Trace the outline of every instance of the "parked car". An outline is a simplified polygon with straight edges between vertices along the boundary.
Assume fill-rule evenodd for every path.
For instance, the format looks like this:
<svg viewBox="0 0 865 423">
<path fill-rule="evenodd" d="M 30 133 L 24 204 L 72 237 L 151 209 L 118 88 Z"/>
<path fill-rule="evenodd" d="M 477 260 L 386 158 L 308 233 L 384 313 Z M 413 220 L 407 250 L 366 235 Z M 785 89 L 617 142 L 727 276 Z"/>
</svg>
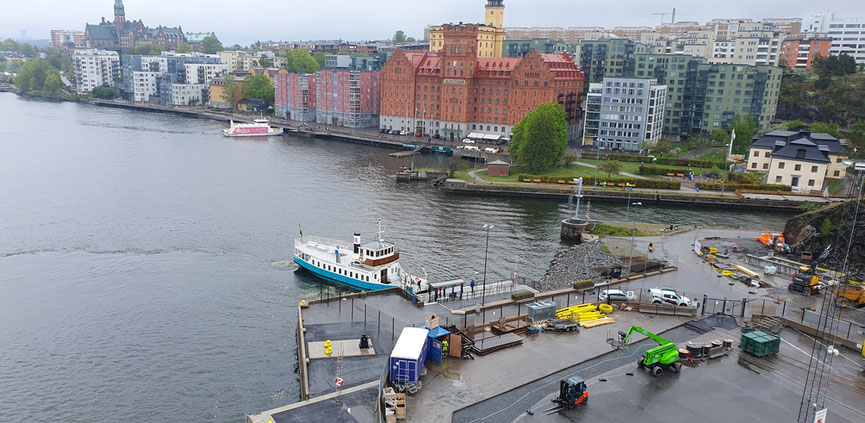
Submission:
<svg viewBox="0 0 865 423">
<path fill-rule="evenodd" d="M 466 150 L 473 151 L 480 151 L 480 148 L 476 146 L 466 145 L 468 146 L 464 146 L 465 151 Z"/>
<path fill-rule="evenodd" d="M 380 133 L 386 133 L 389 131 L 385 128 L 380 128 Z"/>
<path fill-rule="evenodd" d="M 485 150 L 484 151 L 488 153 L 499 153 L 500 149 L 496 148 L 485 148 Z"/>
<path fill-rule="evenodd" d="M 599 297 L 600 301 L 607 301 L 608 297 L 612 301 L 620 301 L 624 302 L 631 301 L 635 298 L 635 293 L 632 291 L 628 291 L 626 292 L 619 289 L 600 290 Z"/>
<path fill-rule="evenodd" d="M 433 135 L 434 140 L 435 139 L 439 139 L 441 138 L 440 134 L 436 133 L 437 134 Z"/>
<path fill-rule="evenodd" d="M 691 300 L 686 297 L 678 295 L 675 291 L 662 289 L 653 288 L 646 291 L 652 295 L 652 304 L 666 304 L 686 307 L 691 305 Z"/>
<path fill-rule="evenodd" d="M 466 144 L 476 144 L 476 141 L 471 139 L 466 138 L 461 141 Z"/>
</svg>

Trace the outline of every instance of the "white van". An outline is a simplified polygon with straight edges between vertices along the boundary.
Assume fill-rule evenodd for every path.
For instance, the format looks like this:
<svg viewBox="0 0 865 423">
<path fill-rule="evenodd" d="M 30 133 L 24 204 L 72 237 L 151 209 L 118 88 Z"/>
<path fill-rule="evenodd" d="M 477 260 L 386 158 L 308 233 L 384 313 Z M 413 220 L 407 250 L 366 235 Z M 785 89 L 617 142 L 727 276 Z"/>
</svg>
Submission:
<svg viewBox="0 0 865 423">
<path fill-rule="evenodd" d="M 484 149 L 486 150 L 483 150 L 487 153 L 498 153 L 500 150 L 497 148 L 488 148 L 490 147 Z"/>
<path fill-rule="evenodd" d="M 464 146 L 464 150 L 475 151 L 480 151 L 480 148 L 476 146 L 466 145 L 468 146 Z"/>
</svg>

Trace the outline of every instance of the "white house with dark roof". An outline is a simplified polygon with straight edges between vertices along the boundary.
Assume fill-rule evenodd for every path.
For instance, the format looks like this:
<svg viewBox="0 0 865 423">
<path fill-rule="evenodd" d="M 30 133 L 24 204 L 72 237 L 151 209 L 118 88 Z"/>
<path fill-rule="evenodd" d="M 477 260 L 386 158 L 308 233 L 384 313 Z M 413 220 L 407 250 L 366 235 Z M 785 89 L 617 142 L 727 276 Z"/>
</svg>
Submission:
<svg viewBox="0 0 865 423">
<path fill-rule="evenodd" d="M 848 157 L 840 141 L 831 135 L 823 133 L 813 133 L 804 131 L 773 131 L 753 142 L 750 147 L 747 171 L 767 173 L 766 183 L 788 185 L 799 190 L 821 191 L 826 179 L 841 179 L 845 176 L 843 162 Z"/>
</svg>

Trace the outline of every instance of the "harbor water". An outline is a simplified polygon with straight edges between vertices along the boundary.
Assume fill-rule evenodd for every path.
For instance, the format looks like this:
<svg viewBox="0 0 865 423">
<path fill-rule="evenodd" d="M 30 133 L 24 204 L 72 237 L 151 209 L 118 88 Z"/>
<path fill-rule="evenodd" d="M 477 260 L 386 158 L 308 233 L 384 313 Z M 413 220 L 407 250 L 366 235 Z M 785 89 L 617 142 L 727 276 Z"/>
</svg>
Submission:
<svg viewBox="0 0 865 423">
<path fill-rule="evenodd" d="M 559 223 L 567 214 L 567 202 L 445 195 L 425 183 L 397 183 L 389 175 L 408 165 L 440 167 L 444 157 L 391 158 L 387 149 L 333 141 L 286 136 L 267 138 L 224 138 L 220 131 L 226 124 L 214 121 L 69 103 L 22 99 L 10 93 L 0 93 L 0 308 L 0 421 L 169 421 L 240 422 L 244 415 L 297 400 L 294 334 L 297 301 L 319 296 L 319 281 L 295 269 L 291 259 L 293 241 L 301 226 L 304 233 L 350 240 L 354 231 L 371 241 L 378 219 L 382 219 L 385 239 L 396 243 L 406 269 L 434 280 L 469 278 L 484 268 L 487 223 L 495 225 L 489 234 L 488 279 L 504 278 L 514 273 L 537 280 L 559 248 Z M 646 222 L 780 229 L 788 215 L 643 206 L 637 219 Z M 592 204 L 592 219 L 628 221 L 624 204 Z"/>
</svg>

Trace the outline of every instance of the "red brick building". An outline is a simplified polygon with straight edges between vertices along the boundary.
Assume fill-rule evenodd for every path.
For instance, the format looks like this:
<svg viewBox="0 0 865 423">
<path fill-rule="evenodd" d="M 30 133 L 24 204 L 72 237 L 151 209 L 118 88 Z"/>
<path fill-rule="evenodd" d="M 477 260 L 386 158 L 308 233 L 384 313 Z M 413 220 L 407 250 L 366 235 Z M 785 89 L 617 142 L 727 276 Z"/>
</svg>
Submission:
<svg viewBox="0 0 865 423">
<path fill-rule="evenodd" d="M 474 24 L 444 25 L 444 44 L 442 50 L 436 53 L 397 50 L 382 69 L 381 118 L 380 128 L 402 130 L 427 136 L 439 135 L 444 138 L 459 139 L 473 132 L 510 137 L 513 126 L 541 103 L 554 102 L 562 104 L 568 115 L 570 137 L 577 137 L 583 86 L 583 73 L 567 54 L 541 54 L 534 50 L 524 58 L 477 58 L 478 25 Z"/>
<path fill-rule="evenodd" d="M 831 38 L 814 38 L 810 39 L 798 38 L 787 38 L 782 44 L 780 56 L 789 68 L 811 68 L 817 57 L 828 57 L 830 54 Z"/>
</svg>

